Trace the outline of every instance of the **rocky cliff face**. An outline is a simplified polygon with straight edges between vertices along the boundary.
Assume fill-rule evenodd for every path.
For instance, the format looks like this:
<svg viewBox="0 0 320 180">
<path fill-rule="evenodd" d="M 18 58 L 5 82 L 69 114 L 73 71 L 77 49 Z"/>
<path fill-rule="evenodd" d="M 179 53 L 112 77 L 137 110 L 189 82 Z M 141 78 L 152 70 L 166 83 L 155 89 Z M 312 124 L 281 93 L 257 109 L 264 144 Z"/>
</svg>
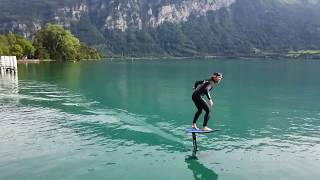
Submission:
<svg viewBox="0 0 320 180">
<path fill-rule="evenodd" d="M 105 17 L 99 17 L 104 19 L 104 23 L 103 27 L 110 30 L 117 30 L 126 31 L 130 25 L 131 28 L 136 28 L 141 30 L 143 26 L 157 27 L 166 22 L 175 23 L 179 23 L 187 20 L 192 13 L 201 15 L 205 15 L 209 11 L 213 11 L 229 7 L 236 0 L 190 0 L 175 2 L 156 1 L 143 4 L 137 0 L 117 1 L 103 1 L 101 0 L 99 1 L 90 2 L 90 4 L 95 3 L 100 5 L 97 5 L 98 9 L 92 9 L 92 13 L 104 11 L 105 13 Z"/>
<path fill-rule="evenodd" d="M 54 1 L 44 0 L 0 0 L 0 33 L 12 31 L 31 38 L 35 31 L 41 28 L 48 22 L 61 24 L 70 29 L 81 39 L 92 45 L 98 45 L 108 52 L 115 54 L 141 55 L 154 54 L 179 55 L 246 53 L 252 48 L 265 49 L 320 49 L 320 10 L 320 0 L 201 0 L 58 0 Z"/>
<path fill-rule="evenodd" d="M 129 27 L 139 29 L 141 30 L 143 26 L 157 27 L 166 22 L 175 23 L 186 22 L 191 14 L 205 15 L 209 11 L 215 11 L 223 8 L 227 8 L 237 0 L 183 0 L 174 2 L 160 1 L 162 0 L 156 1 L 145 2 L 137 0 L 78 0 L 73 2 L 75 3 L 59 7 L 56 9 L 49 9 L 49 12 L 44 14 L 40 13 L 35 15 L 39 17 L 32 19 L 27 23 L 18 22 L 21 17 L 5 23 L 0 22 L 0 26 L 4 29 L 22 32 L 26 36 L 30 36 L 34 30 L 39 29 L 45 23 L 49 22 L 61 24 L 68 28 L 74 23 L 78 22 L 84 16 L 91 16 L 100 17 L 99 21 L 103 21 L 103 28 L 110 30 L 115 30 L 126 31 Z"/>
<path fill-rule="evenodd" d="M 82 16 L 85 16 L 89 14 L 89 9 L 88 5 L 85 1 L 81 1 L 70 7 L 64 7 L 57 9 L 55 13 L 54 14 L 54 19 L 55 23 L 58 23 L 63 25 L 68 28 L 70 27 L 71 23 L 71 22 L 75 22 L 79 21 Z"/>
</svg>

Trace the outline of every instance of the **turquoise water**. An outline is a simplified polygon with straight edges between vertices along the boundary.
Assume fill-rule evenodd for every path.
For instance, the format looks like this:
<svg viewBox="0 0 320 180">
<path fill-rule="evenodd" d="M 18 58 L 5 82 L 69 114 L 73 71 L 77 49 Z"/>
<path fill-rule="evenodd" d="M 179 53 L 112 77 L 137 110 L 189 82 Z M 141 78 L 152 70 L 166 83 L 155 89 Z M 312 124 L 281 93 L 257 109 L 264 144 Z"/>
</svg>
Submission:
<svg viewBox="0 0 320 180">
<path fill-rule="evenodd" d="M 20 64 L 17 77 L 8 74 L 0 75 L 0 179 L 186 179 L 298 179 L 314 179 L 320 176 L 320 98 L 320 61 L 292 60 L 264 60 L 192 59 L 186 60 L 106 60 L 99 62 Z M 215 70 L 222 71 L 224 78 L 221 83 L 213 89 L 212 95 L 215 103 L 212 117 L 209 122 L 209 127 L 222 129 L 222 131 L 198 137 L 199 152 L 192 157 L 192 143 L 190 134 L 185 133 L 184 129 L 190 126 L 194 114 L 196 110 L 191 100 L 192 86 L 195 81 L 206 78 Z M 198 127 L 203 123 L 203 114 L 198 121 Z"/>
</svg>

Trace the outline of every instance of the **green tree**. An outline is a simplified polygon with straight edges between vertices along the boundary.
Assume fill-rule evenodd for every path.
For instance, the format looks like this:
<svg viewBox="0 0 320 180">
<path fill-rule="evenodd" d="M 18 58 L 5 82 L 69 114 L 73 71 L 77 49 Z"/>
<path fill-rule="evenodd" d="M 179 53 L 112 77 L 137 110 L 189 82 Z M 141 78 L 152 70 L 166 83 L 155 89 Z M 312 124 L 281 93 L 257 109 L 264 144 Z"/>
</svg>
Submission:
<svg viewBox="0 0 320 180">
<path fill-rule="evenodd" d="M 9 53 L 8 41 L 6 36 L 0 35 L 0 55 L 8 55 Z"/>
<path fill-rule="evenodd" d="M 15 46 L 14 44 L 10 51 L 10 55 L 16 56 L 19 60 L 20 59 L 23 57 L 23 49 L 19 44 L 15 44 Z"/>
<path fill-rule="evenodd" d="M 12 47 L 13 49 L 14 44 L 15 46 L 16 40 L 16 36 L 11 32 L 10 31 L 7 35 L 7 38 L 10 50 Z"/>
<path fill-rule="evenodd" d="M 34 48 L 35 46 L 35 55 L 34 53 L 35 58 L 40 59 L 49 59 L 50 57 L 50 56 L 47 50 L 44 46 L 44 31 L 42 30 L 40 30 L 36 32 L 35 37 L 33 43 Z"/>
<path fill-rule="evenodd" d="M 90 47 L 85 44 L 81 43 L 80 52 L 80 58 L 83 59 L 100 59 L 101 57 L 100 53 L 95 49 Z"/>
<path fill-rule="evenodd" d="M 14 33 L 10 32 L 7 35 L 7 37 L 3 36 L 0 37 L 0 45 L 1 53 L 4 54 L 18 56 L 16 57 L 21 58 L 25 55 L 26 55 L 29 57 L 33 57 L 34 55 L 35 49 L 33 46 L 31 41 L 27 39 L 22 36 L 13 34 Z"/>
<path fill-rule="evenodd" d="M 70 31 L 66 30 L 61 26 L 63 25 L 56 25 L 48 24 L 45 29 L 44 32 L 44 37 L 43 44 L 49 53 L 51 59 L 62 60 L 62 61 L 71 60 L 80 60 L 80 42 L 77 38 L 72 35 Z"/>
<path fill-rule="evenodd" d="M 22 36 L 16 35 L 16 44 L 20 45 L 22 47 L 23 51 L 23 55 L 27 55 L 29 57 L 33 57 L 34 55 L 35 49 L 32 44 L 32 42 Z"/>
</svg>

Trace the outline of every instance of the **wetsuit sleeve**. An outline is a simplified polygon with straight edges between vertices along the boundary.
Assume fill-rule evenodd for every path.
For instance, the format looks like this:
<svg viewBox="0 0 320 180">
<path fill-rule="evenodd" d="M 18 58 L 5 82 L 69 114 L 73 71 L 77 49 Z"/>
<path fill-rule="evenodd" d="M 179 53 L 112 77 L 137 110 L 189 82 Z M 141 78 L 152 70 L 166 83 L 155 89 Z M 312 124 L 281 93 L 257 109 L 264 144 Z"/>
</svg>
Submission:
<svg viewBox="0 0 320 180">
<path fill-rule="evenodd" d="M 198 85 L 203 83 L 205 81 L 203 80 L 201 81 L 196 81 L 194 85 L 193 89 L 196 89 Z"/>
<path fill-rule="evenodd" d="M 206 95 L 209 100 L 211 100 L 211 97 L 209 92 L 207 92 Z"/>
<path fill-rule="evenodd" d="M 209 93 L 212 88 L 212 86 L 211 85 L 207 85 L 205 89 L 206 89 L 206 95 L 209 100 L 211 100 L 211 98 L 210 93 Z"/>
</svg>

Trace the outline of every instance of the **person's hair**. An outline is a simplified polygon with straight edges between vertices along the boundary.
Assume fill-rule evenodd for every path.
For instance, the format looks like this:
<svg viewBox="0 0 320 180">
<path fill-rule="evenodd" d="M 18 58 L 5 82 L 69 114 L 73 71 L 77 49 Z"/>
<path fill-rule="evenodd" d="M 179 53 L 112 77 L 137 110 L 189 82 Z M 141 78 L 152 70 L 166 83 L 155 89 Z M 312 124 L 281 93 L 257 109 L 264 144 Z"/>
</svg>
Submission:
<svg viewBox="0 0 320 180">
<path fill-rule="evenodd" d="M 214 72 L 213 75 L 214 76 L 222 76 L 222 73 L 218 72 Z"/>
<path fill-rule="evenodd" d="M 208 81 L 213 80 L 214 77 L 217 76 L 222 76 L 222 73 L 218 72 L 214 72 L 209 78 Z"/>
</svg>

